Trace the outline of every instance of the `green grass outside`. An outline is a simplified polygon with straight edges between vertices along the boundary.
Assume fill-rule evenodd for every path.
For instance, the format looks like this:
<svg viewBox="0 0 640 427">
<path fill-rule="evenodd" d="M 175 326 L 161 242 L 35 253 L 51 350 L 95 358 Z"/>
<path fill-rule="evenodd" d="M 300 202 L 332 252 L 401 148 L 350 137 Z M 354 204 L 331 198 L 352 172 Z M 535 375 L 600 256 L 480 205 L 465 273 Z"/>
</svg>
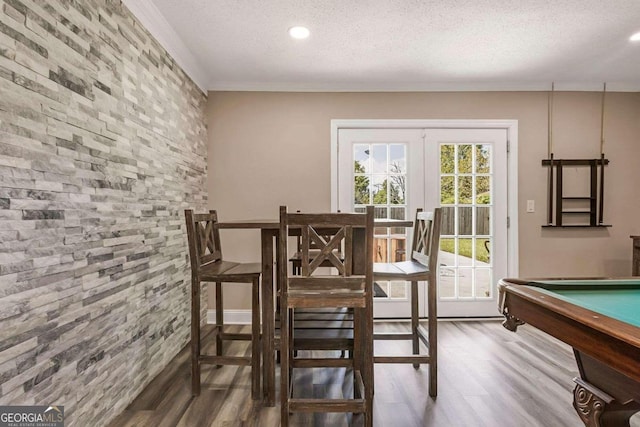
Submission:
<svg viewBox="0 0 640 427">
<path fill-rule="evenodd" d="M 479 261 L 489 263 L 489 255 L 483 243 L 489 239 L 476 239 L 476 259 Z M 472 258 L 472 239 L 459 239 L 459 255 Z M 454 254 L 455 252 L 455 239 L 440 239 L 440 250 Z"/>
</svg>

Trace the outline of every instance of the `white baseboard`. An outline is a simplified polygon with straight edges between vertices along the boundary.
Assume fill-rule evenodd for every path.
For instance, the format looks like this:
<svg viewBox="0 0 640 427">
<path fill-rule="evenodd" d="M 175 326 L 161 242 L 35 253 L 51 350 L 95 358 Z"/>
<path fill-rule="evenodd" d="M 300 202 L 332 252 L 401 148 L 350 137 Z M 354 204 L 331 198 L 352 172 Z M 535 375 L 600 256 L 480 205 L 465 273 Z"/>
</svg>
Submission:
<svg viewBox="0 0 640 427">
<path fill-rule="evenodd" d="M 242 324 L 244 325 L 251 324 L 251 310 L 247 309 L 248 310 L 224 310 L 224 314 L 223 318 L 225 324 Z M 210 308 L 207 312 L 207 324 L 215 324 L 216 310 Z"/>
</svg>

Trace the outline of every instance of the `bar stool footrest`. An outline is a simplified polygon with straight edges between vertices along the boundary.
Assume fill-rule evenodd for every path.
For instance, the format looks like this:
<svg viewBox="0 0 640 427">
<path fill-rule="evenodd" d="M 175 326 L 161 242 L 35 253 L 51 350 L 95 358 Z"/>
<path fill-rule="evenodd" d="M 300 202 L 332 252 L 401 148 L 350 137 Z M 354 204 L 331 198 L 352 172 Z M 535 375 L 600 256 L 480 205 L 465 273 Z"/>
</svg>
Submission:
<svg viewBox="0 0 640 427">
<path fill-rule="evenodd" d="M 429 364 L 431 359 L 429 356 L 419 355 L 409 355 L 407 356 L 374 356 L 374 363 L 384 363 L 393 364 L 397 363 L 418 364 Z"/>
<path fill-rule="evenodd" d="M 351 367 L 353 363 L 350 359 L 342 358 L 296 358 L 291 361 L 292 368 L 340 368 L 344 367 L 347 368 Z"/>
<path fill-rule="evenodd" d="M 250 366 L 252 361 L 251 357 L 233 356 L 220 356 L 206 355 L 202 355 L 198 358 L 201 364 L 227 365 L 246 366 Z"/>
<path fill-rule="evenodd" d="M 240 341 L 251 341 L 253 336 L 249 333 L 218 333 L 218 335 L 222 340 L 229 341 L 237 340 Z"/>
</svg>

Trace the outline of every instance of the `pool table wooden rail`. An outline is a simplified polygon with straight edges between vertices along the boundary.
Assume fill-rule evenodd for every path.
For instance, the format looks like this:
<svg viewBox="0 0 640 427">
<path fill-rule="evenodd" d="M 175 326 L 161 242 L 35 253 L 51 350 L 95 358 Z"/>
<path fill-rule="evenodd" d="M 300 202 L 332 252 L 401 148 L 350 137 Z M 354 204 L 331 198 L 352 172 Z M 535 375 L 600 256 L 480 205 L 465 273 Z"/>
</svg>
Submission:
<svg viewBox="0 0 640 427">
<path fill-rule="evenodd" d="M 504 279 L 498 284 L 499 290 L 499 305 L 501 313 L 507 317 L 512 316 L 540 329 L 571 345 L 589 353 L 589 347 L 599 354 L 603 351 L 601 342 L 592 347 L 591 342 L 582 340 L 583 335 L 575 336 L 574 333 L 584 331 L 588 333 L 585 337 L 590 337 L 599 332 L 607 335 L 607 342 L 618 342 L 635 355 L 634 364 L 640 365 L 640 329 L 624 322 L 573 304 L 527 287 L 517 285 L 527 285 L 536 280 Z M 553 322 L 549 326 L 547 316 L 554 320 L 558 317 L 573 321 L 568 323 L 572 331 L 566 331 L 561 328 L 557 329 L 557 323 Z M 529 310 L 535 310 L 536 306 L 529 308 L 528 304 L 523 307 L 519 299 L 532 302 L 539 307 L 534 316 L 528 314 Z M 640 382 L 640 366 L 634 376 Z M 511 294 L 514 298 L 513 303 L 506 304 Z M 517 316 L 522 310 L 526 310 L 524 316 Z M 617 359 L 619 351 L 614 351 Z M 505 325 L 510 330 L 516 330 L 510 327 Z M 620 350 L 617 345 L 615 350 Z M 545 279 L 549 280 L 560 280 L 558 279 Z M 504 290 L 509 287 L 509 291 Z"/>
<path fill-rule="evenodd" d="M 574 380 L 577 384 L 574 393 L 574 407 L 585 424 L 589 426 L 629 426 L 625 422 L 632 413 L 639 410 L 640 394 L 640 328 L 610 317 L 573 304 L 527 286 L 535 280 L 503 279 L 498 283 L 499 295 L 499 308 L 505 319 L 503 326 L 513 332 L 525 322 L 549 334 L 573 347 L 581 377 Z"/>
</svg>

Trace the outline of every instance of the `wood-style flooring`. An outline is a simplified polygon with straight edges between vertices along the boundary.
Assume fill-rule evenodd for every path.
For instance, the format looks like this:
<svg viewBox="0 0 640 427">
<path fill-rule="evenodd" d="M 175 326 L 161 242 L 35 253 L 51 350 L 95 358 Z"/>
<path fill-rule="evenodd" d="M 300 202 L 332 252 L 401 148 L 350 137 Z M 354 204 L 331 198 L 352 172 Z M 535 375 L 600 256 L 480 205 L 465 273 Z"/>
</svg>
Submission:
<svg viewBox="0 0 640 427">
<path fill-rule="evenodd" d="M 439 383 L 437 400 L 432 400 L 427 393 L 428 376 L 426 364 L 416 371 L 411 365 L 375 365 L 374 425 L 396 427 L 430 426 L 437 427 L 461 426 L 560 427 L 583 426 L 572 408 L 573 377 L 578 375 L 571 348 L 532 327 L 522 325 L 516 333 L 509 332 L 497 321 L 439 321 Z M 264 407 L 250 398 L 249 367 L 224 367 L 204 366 L 202 392 L 198 398 L 191 398 L 188 349 L 184 349 L 161 374 L 152 381 L 126 410 L 111 423 L 111 427 L 147 426 L 151 427 L 172 426 L 192 427 L 211 426 L 279 426 L 279 407 Z M 310 397 L 319 393 L 337 395 L 350 392 L 350 381 L 345 380 L 345 369 L 316 370 L 296 373 L 297 393 Z M 332 426 L 360 425 L 361 419 L 337 414 L 296 414 L 290 419 L 295 426 Z M 403 341 L 377 341 L 376 354 L 390 354 L 402 350 Z M 229 345 L 229 352 L 245 353 L 249 351 L 248 342 L 235 342 Z M 377 323 L 376 330 L 392 330 L 400 327 L 393 323 Z"/>
</svg>

